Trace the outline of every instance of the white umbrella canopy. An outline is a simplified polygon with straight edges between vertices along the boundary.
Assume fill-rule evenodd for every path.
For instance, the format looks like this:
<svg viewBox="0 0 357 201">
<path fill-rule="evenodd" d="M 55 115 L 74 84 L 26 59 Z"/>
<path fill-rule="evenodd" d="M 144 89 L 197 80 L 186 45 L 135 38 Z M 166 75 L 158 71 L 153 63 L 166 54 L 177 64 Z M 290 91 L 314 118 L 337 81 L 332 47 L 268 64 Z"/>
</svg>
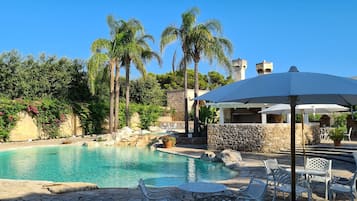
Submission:
<svg viewBox="0 0 357 201">
<path fill-rule="evenodd" d="M 295 108 L 297 104 L 337 104 L 347 106 L 357 105 L 357 80 L 330 75 L 317 73 L 313 73 L 299 72 L 295 66 L 293 65 L 287 73 L 274 73 L 265 75 L 261 75 L 256 77 L 236 82 L 216 89 L 194 99 L 203 100 L 214 102 L 231 102 L 254 103 L 286 103 L 291 105 L 291 134 L 290 138 L 291 142 L 291 190 L 292 188 L 291 200 L 295 200 L 296 196 L 295 185 L 296 174 L 295 169 Z"/>
<path fill-rule="evenodd" d="M 296 113 L 301 114 L 309 114 L 314 113 L 323 114 L 337 112 L 345 111 L 349 111 L 349 108 L 336 104 L 303 104 L 299 105 L 296 105 Z M 288 104 L 277 104 L 260 111 L 260 113 L 269 114 L 287 114 L 291 112 L 290 105 Z"/>
</svg>

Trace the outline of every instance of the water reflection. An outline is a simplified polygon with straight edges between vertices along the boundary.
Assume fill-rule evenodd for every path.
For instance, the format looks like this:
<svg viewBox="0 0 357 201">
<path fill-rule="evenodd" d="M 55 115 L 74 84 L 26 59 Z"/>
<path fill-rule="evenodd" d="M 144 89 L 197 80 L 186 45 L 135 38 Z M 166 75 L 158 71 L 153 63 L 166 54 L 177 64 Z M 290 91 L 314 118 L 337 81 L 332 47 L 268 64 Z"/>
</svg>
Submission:
<svg viewBox="0 0 357 201">
<path fill-rule="evenodd" d="M 78 181 L 95 183 L 102 187 L 135 187 L 140 178 L 147 179 L 153 185 L 161 186 L 178 185 L 185 182 L 206 181 L 220 180 L 230 178 L 237 174 L 217 163 L 212 163 L 182 156 L 164 153 L 144 148 L 128 147 L 103 147 L 91 148 L 75 146 L 59 146 L 57 147 L 48 147 L 14 150 L 16 151 L 0 152 L 0 178 L 32 179 L 37 180 L 64 181 Z"/>
</svg>

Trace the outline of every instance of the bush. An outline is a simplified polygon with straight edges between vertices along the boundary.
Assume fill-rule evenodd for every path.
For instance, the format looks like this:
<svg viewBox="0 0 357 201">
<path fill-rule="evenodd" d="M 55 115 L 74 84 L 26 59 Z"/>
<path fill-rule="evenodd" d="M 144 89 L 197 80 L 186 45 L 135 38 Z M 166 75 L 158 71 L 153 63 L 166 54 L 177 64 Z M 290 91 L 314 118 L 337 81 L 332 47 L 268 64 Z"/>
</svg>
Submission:
<svg viewBox="0 0 357 201">
<path fill-rule="evenodd" d="M 140 116 L 140 120 L 141 124 L 140 127 L 143 129 L 148 129 L 150 125 L 151 126 L 155 124 L 158 119 L 161 114 L 162 114 L 163 110 L 161 107 L 154 105 L 143 105 L 139 106 L 140 110 L 136 111 L 138 112 Z"/>
<path fill-rule="evenodd" d="M 26 109 L 26 103 L 19 101 L 11 100 L 4 98 L 0 98 L 0 139 L 3 141 L 7 141 L 9 137 L 10 132 L 16 124 L 16 122 L 18 119 L 18 113 Z"/>
</svg>

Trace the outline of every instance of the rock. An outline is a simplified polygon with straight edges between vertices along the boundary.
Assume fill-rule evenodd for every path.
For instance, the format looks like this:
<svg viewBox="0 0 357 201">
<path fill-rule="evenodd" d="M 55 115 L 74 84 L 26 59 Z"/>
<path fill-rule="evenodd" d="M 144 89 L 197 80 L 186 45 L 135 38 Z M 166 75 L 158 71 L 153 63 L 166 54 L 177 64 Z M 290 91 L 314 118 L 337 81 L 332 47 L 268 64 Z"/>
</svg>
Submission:
<svg viewBox="0 0 357 201">
<path fill-rule="evenodd" d="M 205 151 L 200 157 L 200 159 L 207 161 L 209 161 L 213 162 L 217 161 L 216 158 L 216 154 L 214 152 L 210 151 Z"/>
<path fill-rule="evenodd" d="M 59 183 L 49 184 L 43 185 L 43 188 L 47 188 L 51 193 L 55 193 L 55 194 L 71 192 L 78 191 L 84 191 L 89 190 L 98 189 L 98 186 L 94 184 L 90 183 L 72 182 L 68 182 L 64 183 Z"/>
<path fill-rule="evenodd" d="M 89 148 L 92 147 L 98 147 L 99 146 L 98 142 L 92 141 L 88 141 L 90 142 L 84 142 L 82 146 L 85 146 Z"/>
<path fill-rule="evenodd" d="M 99 144 L 103 144 L 105 146 L 112 146 L 116 143 L 115 142 L 114 140 L 109 140 L 107 141 L 102 142 Z"/>
<path fill-rule="evenodd" d="M 159 132 L 163 130 L 159 127 L 157 126 L 149 126 L 149 131 L 152 132 Z"/>
<path fill-rule="evenodd" d="M 218 154 L 218 158 L 223 161 L 223 163 L 227 166 L 231 166 L 235 164 L 239 164 L 239 162 L 243 160 L 242 159 L 240 152 L 233 150 L 229 149 L 225 149 L 227 150 L 224 150 Z"/>
<path fill-rule="evenodd" d="M 98 135 L 95 140 L 96 141 L 98 142 L 109 141 L 113 140 L 113 136 L 110 134 L 104 134 L 102 135 Z"/>
<path fill-rule="evenodd" d="M 150 131 L 146 130 L 142 130 L 141 134 L 147 134 L 152 133 Z"/>
<path fill-rule="evenodd" d="M 127 127 L 123 127 L 123 128 L 119 130 L 119 133 L 123 135 L 130 135 L 134 132 L 133 131 L 131 128 Z"/>
</svg>

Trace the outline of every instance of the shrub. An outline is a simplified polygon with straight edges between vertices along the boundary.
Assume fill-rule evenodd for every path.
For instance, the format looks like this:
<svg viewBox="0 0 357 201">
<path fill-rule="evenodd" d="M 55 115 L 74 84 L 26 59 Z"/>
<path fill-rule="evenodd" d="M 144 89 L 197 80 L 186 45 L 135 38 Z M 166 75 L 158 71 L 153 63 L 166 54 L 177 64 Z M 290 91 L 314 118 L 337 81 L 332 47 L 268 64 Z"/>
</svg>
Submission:
<svg viewBox="0 0 357 201">
<path fill-rule="evenodd" d="M 139 113 L 140 117 L 140 121 L 141 125 L 140 125 L 142 129 L 148 129 L 148 127 L 154 125 L 154 124 L 158 119 L 161 114 L 162 114 L 163 110 L 161 107 L 154 105 L 142 105 L 138 107 L 140 108 L 137 112 Z"/>
<path fill-rule="evenodd" d="M 11 100 L 4 98 L 0 98 L 0 139 L 3 141 L 7 141 L 9 137 L 10 132 L 16 124 L 16 122 L 18 119 L 18 113 L 26 109 L 26 104 L 20 101 Z"/>
<path fill-rule="evenodd" d="M 332 140 L 337 141 L 341 141 L 343 139 L 345 130 L 343 127 L 339 127 L 332 129 L 329 133 L 329 138 Z"/>
</svg>

